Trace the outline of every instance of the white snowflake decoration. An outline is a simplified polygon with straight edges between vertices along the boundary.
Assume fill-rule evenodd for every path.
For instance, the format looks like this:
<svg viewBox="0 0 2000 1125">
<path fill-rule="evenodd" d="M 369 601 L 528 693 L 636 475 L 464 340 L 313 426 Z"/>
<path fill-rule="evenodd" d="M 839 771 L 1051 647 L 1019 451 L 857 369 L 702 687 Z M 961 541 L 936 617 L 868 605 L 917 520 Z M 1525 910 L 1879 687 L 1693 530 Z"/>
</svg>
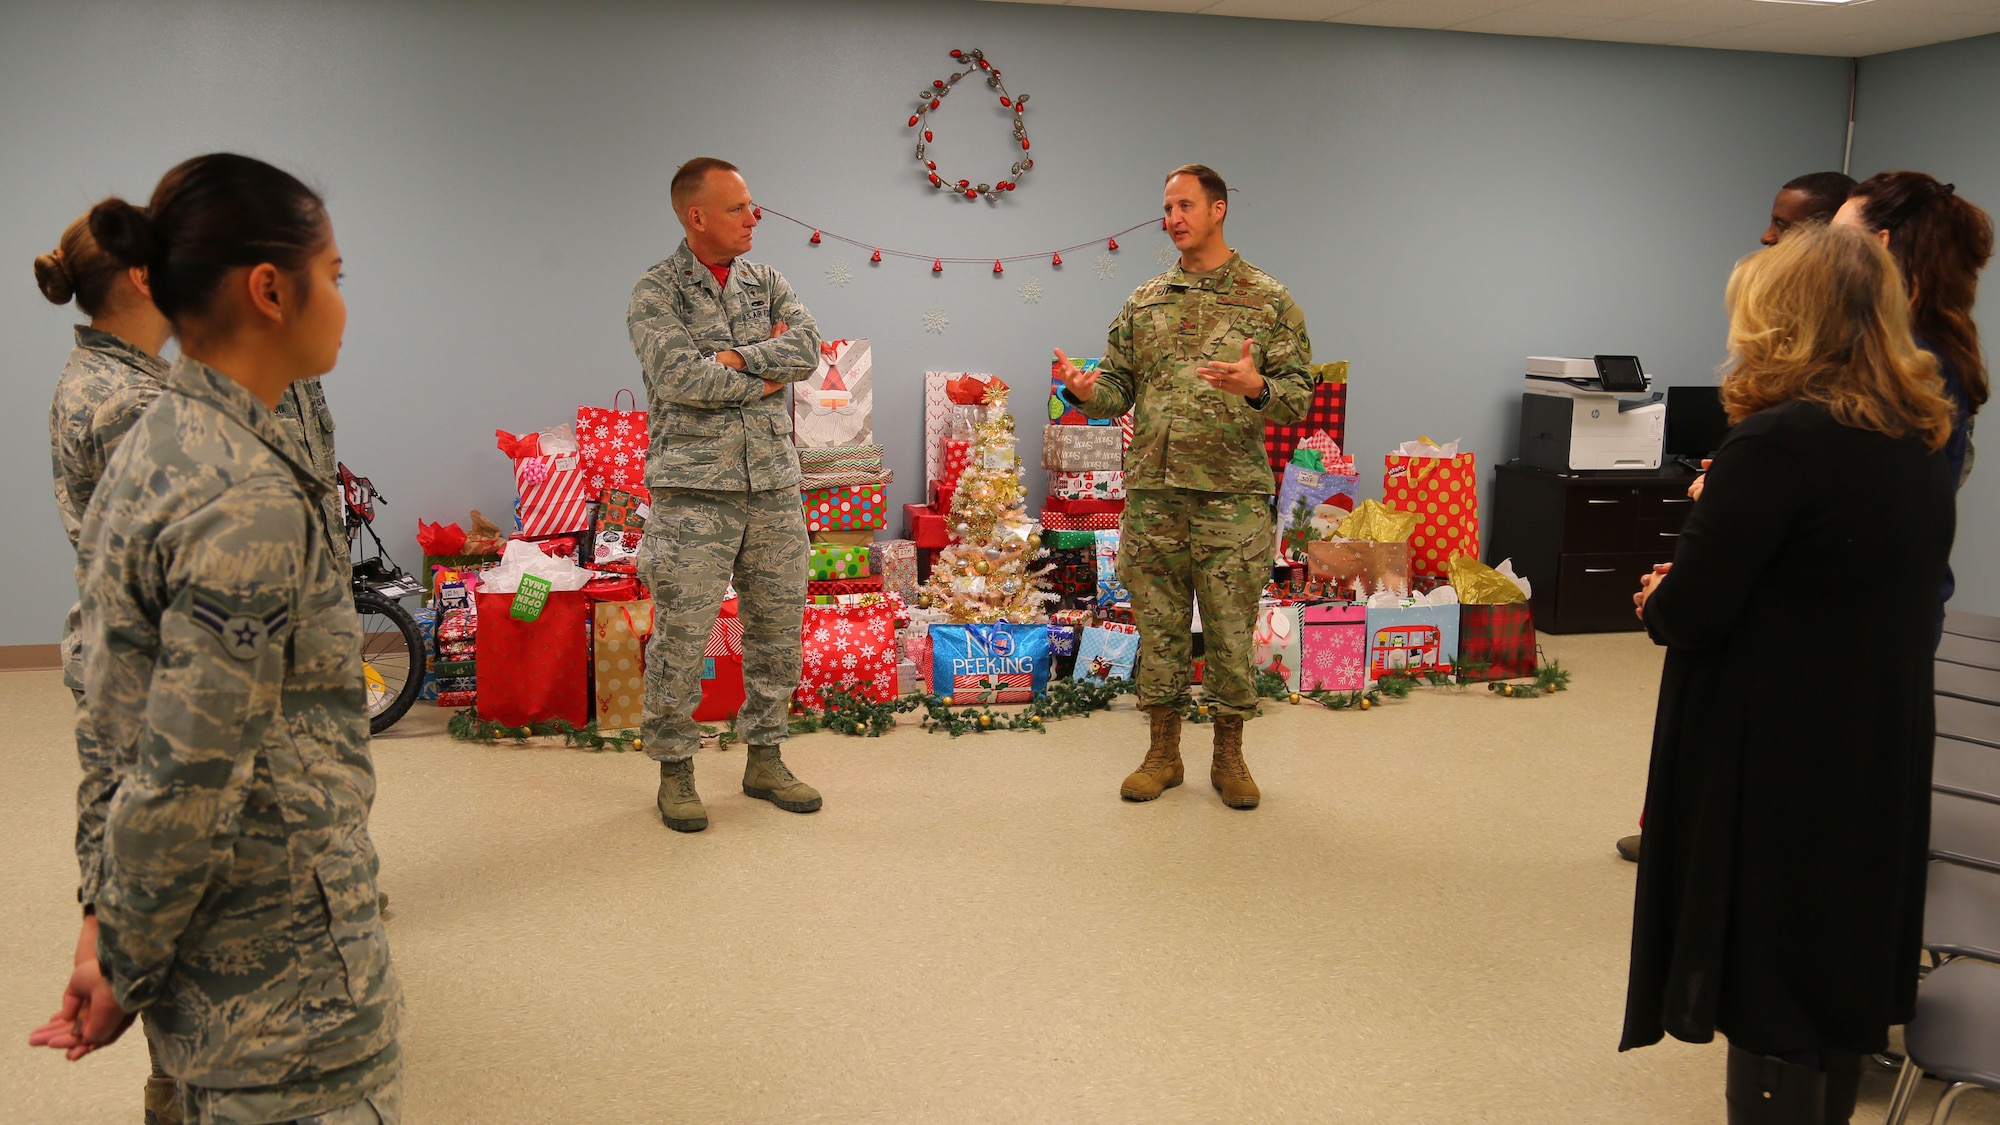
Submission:
<svg viewBox="0 0 2000 1125">
<path fill-rule="evenodd" d="M 844 258 L 835 257 L 825 272 L 828 282 L 837 287 L 843 287 L 854 279 L 854 275 Z"/>
<path fill-rule="evenodd" d="M 948 315 L 944 309 L 937 307 L 933 307 L 926 310 L 923 315 L 923 319 L 926 332 L 934 334 L 943 334 L 949 323 Z"/>
<path fill-rule="evenodd" d="M 1031 304 L 1038 304 L 1043 294 L 1043 288 L 1038 279 L 1030 277 L 1024 284 L 1019 287 L 1019 292 L 1024 302 Z"/>
<path fill-rule="evenodd" d="M 1179 258 L 1179 251 L 1170 240 L 1155 247 L 1154 256 L 1156 263 L 1163 267 L 1169 266 Z"/>
<path fill-rule="evenodd" d="M 1093 271 L 1100 280 L 1109 280 L 1116 274 L 1117 262 L 1107 253 L 1101 253 L 1095 260 L 1092 266 Z"/>
</svg>

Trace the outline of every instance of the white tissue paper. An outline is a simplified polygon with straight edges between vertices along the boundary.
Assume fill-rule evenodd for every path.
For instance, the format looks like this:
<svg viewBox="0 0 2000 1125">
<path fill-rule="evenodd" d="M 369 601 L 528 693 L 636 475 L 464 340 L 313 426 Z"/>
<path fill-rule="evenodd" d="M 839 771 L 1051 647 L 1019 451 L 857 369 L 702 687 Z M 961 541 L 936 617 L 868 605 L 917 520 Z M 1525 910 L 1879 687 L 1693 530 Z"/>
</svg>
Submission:
<svg viewBox="0 0 2000 1125">
<path fill-rule="evenodd" d="M 523 575 L 533 574 L 549 581 L 554 592 L 581 590 L 596 574 L 579 566 L 571 560 L 549 556 L 531 543 L 521 540 L 508 540 L 500 564 L 480 576 L 481 592 L 505 594 L 518 592 Z"/>
<path fill-rule="evenodd" d="M 1521 591 L 1525 598 L 1532 598 L 1532 589 L 1530 581 L 1526 578 L 1515 573 L 1512 567 L 1510 558 L 1503 561 L 1495 567 L 1496 571 L 1513 582 Z"/>
<path fill-rule="evenodd" d="M 1406 608 L 1419 606 L 1438 607 L 1458 604 L 1457 592 L 1448 585 L 1441 585 L 1427 593 L 1405 597 L 1389 590 L 1379 590 L 1368 598 L 1365 604 L 1367 608 Z"/>
<path fill-rule="evenodd" d="M 559 455 L 579 452 L 580 447 L 574 433 L 573 423 L 563 423 L 557 426 L 544 429 L 538 432 L 540 443 L 540 452 L 544 455 Z"/>
<path fill-rule="evenodd" d="M 1458 455 L 1460 440 L 1454 440 L 1441 446 L 1424 439 L 1403 443 L 1391 452 L 1397 455 L 1421 458 L 1452 458 Z"/>
</svg>

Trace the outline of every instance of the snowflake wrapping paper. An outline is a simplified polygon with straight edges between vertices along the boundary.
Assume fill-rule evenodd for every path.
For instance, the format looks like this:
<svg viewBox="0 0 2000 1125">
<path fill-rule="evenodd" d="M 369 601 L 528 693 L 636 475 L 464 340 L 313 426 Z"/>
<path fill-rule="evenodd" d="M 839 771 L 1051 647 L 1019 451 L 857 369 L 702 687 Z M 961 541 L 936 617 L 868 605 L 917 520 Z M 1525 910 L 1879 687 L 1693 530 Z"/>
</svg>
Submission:
<svg viewBox="0 0 2000 1125">
<path fill-rule="evenodd" d="M 1321 605 L 1299 606 L 1299 690 L 1359 691 L 1365 689 L 1369 680 L 1367 669 L 1368 610 L 1362 605 Z"/>
<path fill-rule="evenodd" d="M 868 339 L 822 341 L 819 365 L 814 374 L 799 384 L 793 396 L 795 443 L 804 448 L 871 446 L 873 442 L 872 415 L 872 352 Z"/>
<path fill-rule="evenodd" d="M 629 390 L 620 390 L 611 409 L 579 406 L 576 417 L 576 433 L 582 469 L 591 499 L 612 488 L 644 494 L 644 467 L 648 446 L 647 413 L 638 409 L 621 410 L 616 407 L 617 397 L 632 395 Z"/>
<path fill-rule="evenodd" d="M 878 601 L 872 604 L 806 605 L 802 633 L 804 657 L 801 680 L 793 699 L 812 710 L 824 709 L 823 691 L 835 687 L 874 701 L 887 702 L 897 698 L 897 649 L 893 610 L 887 603 Z"/>
</svg>

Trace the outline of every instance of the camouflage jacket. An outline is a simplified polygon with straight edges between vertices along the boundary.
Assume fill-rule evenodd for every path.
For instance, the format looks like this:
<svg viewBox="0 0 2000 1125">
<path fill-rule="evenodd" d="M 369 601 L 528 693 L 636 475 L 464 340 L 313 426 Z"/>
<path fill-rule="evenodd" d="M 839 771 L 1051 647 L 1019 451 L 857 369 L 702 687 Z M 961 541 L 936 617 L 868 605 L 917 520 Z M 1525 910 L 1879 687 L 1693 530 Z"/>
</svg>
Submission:
<svg viewBox="0 0 2000 1125">
<path fill-rule="evenodd" d="M 635 287 L 628 310 L 628 328 L 648 392 L 649 434 L 646 480 L 649 487 L 734 491 L 798 488 L 801 476 L 793 441 L 790 388 L 765 396 L 764 380 L 790 384 L 810 377 L 818 366 L 820 338 L 815 322 L 782 276 L 774 269 L 737 258 L 723 287 L 683 242 L 675 254 L 646 272 Z M 713 359 L 718 352 L 734 349 L 743 357 L 745 369 L 740 372 Z M 771 339 L 770 330 L 778 319 L 789 324 L 787 333 Z"/>
<path fill-rule="evenodd" d="M 313 522 L 326 486 L 269 409 L 228 376 L 183 357 L 170 373 L 166 392 L 115 451 L 81 531 L 79 565 L 87 671 L 78 747 L 107 761 L 115 783 L 102 813 L 95 884 L 85 888 L 99 919 L 99 961 L 121 1006 L 153 1018 L 165 1070 L 196 1088 L 299 1086 L 308 1101 L 329 1099 L 328 1075 L 365 1089 L 373 1058 L 393 1066 L 401 994 L 377 912 L 376 855 L 366 826 L 375 786 L 365 713 L 359 626 L 348 589 Z"/>
<path fill-rule="evenodd" d="M 1109 418 L 1135 411 L 1133 440 L 1124 460 L 1127 488 L 1181 488 L 1204 491 L 1272 493 L 1273 480 L 1263 442 L 1266 422 L 1288 423 L 1304 416 L 1315 390 L 1309 373 L 1310 344 L 1302 312 L 1284 285 L 1234 254 L 1216 270 L 1192 274 L 1178 266 L 1138 287 L 1113 321 L 1090 402 L 1077 404 L 1088 417 Z M 1207 361 L 1238 361 L 1244 339 L 1252 342 L 1252 355 L 1271 395 L 1261 410 L 1244 397 L 1215 390 L 1195 372 Z"/>
<path fill-rule="evenodd" d="M 83 516 L 113 448 L 162 391 L 168 371 L 166 362 L 113 334 L 80 324 L 75 330 L 76 344 L 59 378 L 49 420 L 56 497 L 59 514 L 73 549 L 76 545 Z"/>
<path fill-rule="evenodd" d="M 349 554 L 342 498 L 338 482 L 338 459 L 334 442 L 334 422 L 318 376 L 296 381 L 287 387 L 275 411 L 282 425 L 304 451 L 312 468 L 328 483 L 329 490 L 320 504 L 330 549 L 344 568 L 348 564 Z"/>
</svg>

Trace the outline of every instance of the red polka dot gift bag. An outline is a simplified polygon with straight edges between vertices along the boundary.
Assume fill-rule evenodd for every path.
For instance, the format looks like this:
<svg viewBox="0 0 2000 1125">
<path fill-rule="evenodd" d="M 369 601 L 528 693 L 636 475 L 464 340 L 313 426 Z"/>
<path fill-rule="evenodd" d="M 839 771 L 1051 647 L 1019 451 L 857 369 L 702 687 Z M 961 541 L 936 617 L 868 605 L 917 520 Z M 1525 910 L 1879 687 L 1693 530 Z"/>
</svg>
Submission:
<svg viewBox="0 0 2000 1125">
<path fill-rule="evenodd" d="M 1383 504 L 1392 509 L 1415 513 L 1419 520 L 1409 542 L 1411 573 L 1418 575 L 1446 576 L 1448 563 L 1453 557 L 1480 558 L 1477 477 L 1474 454 L 1458 452 L 1457 441 L 1441 446 L 1426 438 L 1405 444 L 1385 457 Z"/>
</svg>

